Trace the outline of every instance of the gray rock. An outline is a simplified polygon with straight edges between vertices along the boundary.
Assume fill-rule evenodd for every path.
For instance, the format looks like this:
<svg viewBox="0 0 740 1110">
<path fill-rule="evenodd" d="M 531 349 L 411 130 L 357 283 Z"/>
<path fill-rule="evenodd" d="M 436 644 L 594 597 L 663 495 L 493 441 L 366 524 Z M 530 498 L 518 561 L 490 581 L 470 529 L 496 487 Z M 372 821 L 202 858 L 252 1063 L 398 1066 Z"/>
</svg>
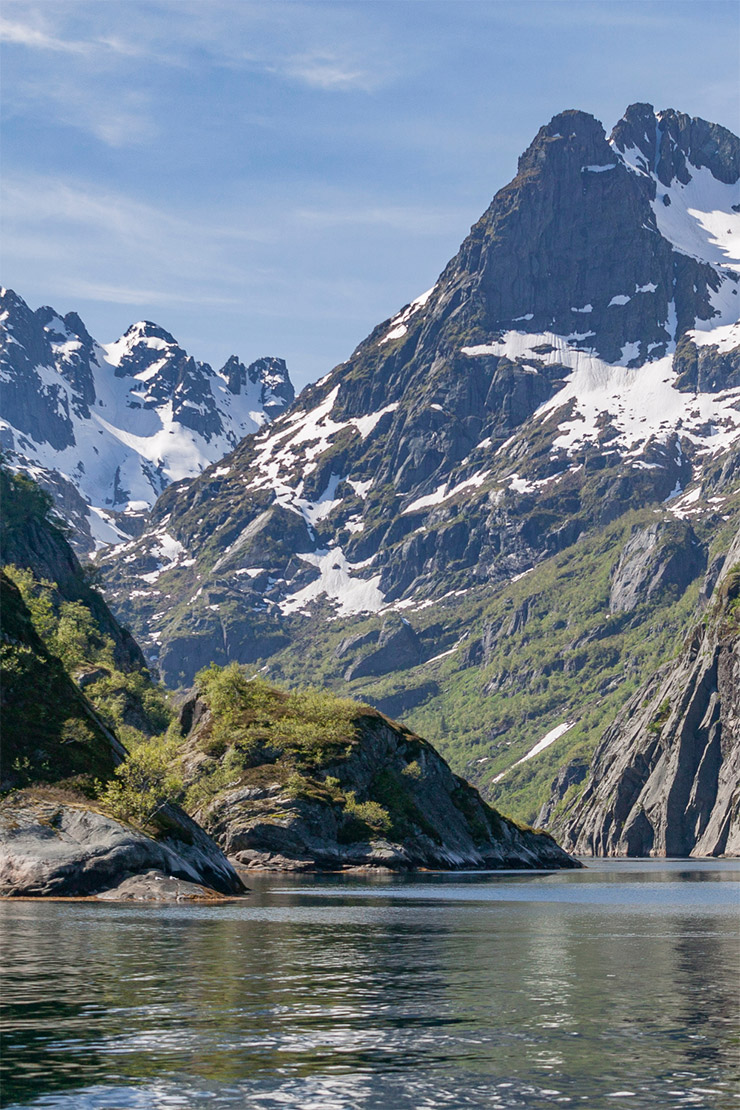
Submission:
<svg viewBox="0 0 740 1110">
<path fill-rule="evenodd" d="M 95 896 L 98 900 L 113 901 L 160 902 L 222 901 L 225 896 L 207 887 L 170 876 L 159 870 L 151 870 L 126 879 L 115 888 L 99 893 Z"/>
<path fill-rule="evenodd" d="M 609 607 L 611 612 L 630 612 L 640 604 L 648 602 L 664 590 L 673 588 L 679 595 L 693 579 L 705 569 L 706 553 L 690 526 L 680 521 L 667 523 L 660 522 L 635 531 L 623 549 L 612 579 Z"/>
<path fill-rule="evenodd" d="M 164 812 L 169 828 L 168 834 L 157 840 L 81 802 L 57 801 L 46 791 L 25 790 L 9 795 L 0 804 L 0 896 L 74 896 L 95 894 L 118 886 L 129 877 L 154 870 L 175 878 L 231 894 L 241 891 L 241 883 L 221 851 L 196 823 L 175 806 L 168 806 Z"/>
<path fill-rule="evenodd" d="M 558 805 L 563 799 L 571 786 L 578 785 L 586 778 L 589 768 L 586 760 L 577 758 L 565 765 L 558 773 L 551 785 L 550 796 L 547 801 L 542 807 L 537 818 L 537 826 L 547 828 L 552 822 L 553 815 Z"/>
<path fill-rule="evenodd" d="M 419 639 L 409 621 L 397 614 L 389 614 L 385 619 L 375 649 L 364 655 L 346 671 L 345 678 L 349 681 L 356 678 L 381 675 L 394 671 L 414 666 L 420 662 L 422 657 L 422 649 Z"/>
</svg>

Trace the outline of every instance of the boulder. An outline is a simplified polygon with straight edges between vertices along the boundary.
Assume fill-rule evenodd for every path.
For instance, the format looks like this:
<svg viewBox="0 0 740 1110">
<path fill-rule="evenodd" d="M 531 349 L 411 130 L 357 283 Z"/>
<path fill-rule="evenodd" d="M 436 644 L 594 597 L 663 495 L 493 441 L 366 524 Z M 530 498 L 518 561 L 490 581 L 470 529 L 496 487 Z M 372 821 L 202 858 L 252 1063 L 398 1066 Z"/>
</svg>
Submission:
<svg viewBox="0 0 740 1110">
<path fill-rule="evenodd" d="M 155 870 L 172 878 L 210 888 L 224 894 L 242 893 L 243 887 L 235 872 L 215 843 L 177 806 L 166 806 L 161 815 L 168 828 L 167 834 L 157 839 L 80 801 L 58 800 L 51 789 L 15 791 L 0 803 L 0 895 L 7 897 L 76 896 L 93 895 L 118 887 L 124 880 Z"/>
<path fill-rule="evenodd" d="M 119 886 L 95 895 L 99 900 L 110 901 L 161 902 L 223 901 L 225 896 L 207 887 L 170 876 L 159 870 L 151 870 L 124 880 Z"/>
</svg>

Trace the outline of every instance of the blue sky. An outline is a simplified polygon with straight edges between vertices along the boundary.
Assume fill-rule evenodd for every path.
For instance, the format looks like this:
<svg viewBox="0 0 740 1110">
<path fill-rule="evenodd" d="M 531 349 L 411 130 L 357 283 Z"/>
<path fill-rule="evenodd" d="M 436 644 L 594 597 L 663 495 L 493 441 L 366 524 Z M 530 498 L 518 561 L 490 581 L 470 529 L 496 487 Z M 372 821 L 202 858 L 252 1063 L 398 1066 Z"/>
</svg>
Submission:
<svg viewBox="0 0 740 1110">
<path fill-rule="evenodd" d="M 740 9 L 736 0 L 607 0 L 357 0 L 325 3 L 176 0 L 4 0 L 2 19 L 2 279 L 35 306 L 46 302 L 63 312 L 76 309 L 100 341 L 114 340 L 134 319 L 149 318 L 165 326 L 196 356 L 220 366 L 232 352 L 248 361 L 265 354 L 284 356 L 299 387 L 346 358 L 373 326 L 430 286 L 495 192 L 514 175 L 517 158 L 541 125 L 562 109 L 576 107 L 592 112 L 610 129 L 630 102 L 640 100 L 702 116 L 738 131 L 738 48 Z"/>
</svg>

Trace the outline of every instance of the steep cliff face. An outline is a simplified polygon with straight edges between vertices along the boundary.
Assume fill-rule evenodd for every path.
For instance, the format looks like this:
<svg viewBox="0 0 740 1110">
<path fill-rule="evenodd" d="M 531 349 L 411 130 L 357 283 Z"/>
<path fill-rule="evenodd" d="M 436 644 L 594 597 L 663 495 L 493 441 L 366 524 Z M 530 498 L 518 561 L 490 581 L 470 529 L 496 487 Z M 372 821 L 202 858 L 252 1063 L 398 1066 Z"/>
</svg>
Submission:
<svg viewBox="0 0 740 1110">
<path fill-rule="evenodd" d="M 76 312 L 62 317 L 47 305 L 34 311 L 14 291 L 0 288 L 0 385 L 2 392 L 0 441 L 10 464 L 33 475 L 54 497 L 58 510 L 72 524 L 71 541 L 80 555 L 139 533 L 146 512 L 170 482 L 195 475 L 291 403 L 295 395 L 283 360 L 262 357 L 247 367 L 233 355 L 219 372 L 191 357 L 166 330 L 147 320 L 134 324 L 115 342 L 104 346 L 93 340 Z"/>
<path fill-rule="evenodd" d="M 17 587 L 3 572 L 0 576 L 0 626 L 2 633 L 0 652 L 3 679 L 0 700 L 2 708 L 3 742 L 0 751 L 0 791 L 36 781 L 51 782 L 81 775 L 107 779 L 126 752 L 68 675 L 60 659 L 51 653 L 36 632 L 29 612 Z"/>
<path fill-rule="evenodd" d="M 334 870 L 361 867 L 456 869 L 578 867 L 547 833 L 520 827 L 488 806 L 473 787 L 455 775 L 430 744 L 371 708 L 315 692 L 288 695 L 231 667 L 200 675 L 201 691 L 184 702 L 180 718 L 185 736 L 184 757 L 188 808 L 234 862 L 249 869 Z"/>
<path fill-rule="evenodd" d="M 555 795 L 541 816 L 559 833 L 570 851 L 603 855 L 634 855 L 707 856 L 740 854 L 740 533 L 724 560 L 724 568 L 701 621 L 695 626 L 679 657 L 662 668 L 633 696 L 600 742 L 586 779 L 580 773 L 582 792 L 558 810 L 559 798 Z M 557 781 L 553 793 L 563 796 Z"/>
<path fill-rule="evenodd" d="M 80 603 L 92 616 L 99 635 L 112 640 L 115 663 L 124 671 L 145 670 L 146 662 L 140 648 L 129 631 L 116 620 L 102 596 L 91 584 L 69 543 L 61 521 L 50 519 L 52 500 L 38 485 L 23 476 L 11 474 L 4 466 L 0 466 L 0 564 L 28 570 L 39 580 L 49 582 L 56 607 L 65 602 Z"/>
</svg>

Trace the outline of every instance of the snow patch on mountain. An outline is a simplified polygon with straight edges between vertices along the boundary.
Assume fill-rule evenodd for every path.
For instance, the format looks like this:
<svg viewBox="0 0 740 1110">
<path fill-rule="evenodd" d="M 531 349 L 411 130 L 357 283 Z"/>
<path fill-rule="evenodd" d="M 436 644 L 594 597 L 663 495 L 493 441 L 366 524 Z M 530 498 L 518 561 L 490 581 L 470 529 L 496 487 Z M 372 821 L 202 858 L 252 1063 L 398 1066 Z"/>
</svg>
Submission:
<svg viewBox="0 0 740 1110">
<path fill-rule="evenodd" d="M 687 184 L 675 179 L 666 187 L 652 171 L 643 152 L 638 147 L 628 147 L 618 155 L 630 171 L 654 181 L 656 194 L 651 206 L 660 234 L 681 252 L 699 260 L 725 268 L 740 267 L 740 213 L 733 210 L 740 200 L 740 188 L 738 183 L 730 184 L 717 180 L 708 167 L 690 166 L 690 179 Z"/>
<path fill-rule="evenodd" d="M 359 565 L 349 563 L 340 547 L 334 547 L 328 550 L 298 556 L 305 562 L 319 569 L 319 577 L 295 593 L 287 595 L 280 603 L 280 609 L 286 614 L 302 611 L 323 595 L 337 604 L 336 616 L 340 617 L 367 612 L 377 612 L 382 608 L 385 598 L 379 588 L 380 574 L 367 579 L 352 576 L 352 571 L 358 569 Z"/>
<path fill-rule="evenodd" d="M 409 305 L 394 316 L 391 320 L 391 327 L 384 337 L 379 342 L 383 344 L 401 337 L 407 333 L 409 319 L 420 309 L 424 307 L 434 291 L 435 286 L 413 300 Z"/>
<path fill-rule="evenodd" d="M 535 334 L 509 331 L 495 342 L 462 348 L 462 353 L 470 357 L 489 355 L 505 356 L 513 361 L 525 358 L 533 365 L 564 365 L 572 371 L 564 386 L 537 410 L 535 418 L 542 419 L 572 403 L 572 414 L 559 425 L 560 434 L 553 440 L 553 447 L 573 451 L 586 442 L 598 442 L 606 418 L 619 434 L 609 444 L 637 454 L 652 437 L 664 442 L 677 428 L 704 452 L 713 453 L 726 448 L 740 438 L 740 389 L 731 389 L 718 394 L 688 393 L 676 389 L 671 354 L 636 368 L 605 362 L 590 351 L 571 346 L 565 337 L 550 333 Z M 625 362 L 637 353 L 628 344 L 622 353 Z M 733 333 L 728 329 L 722 329 L 722 338 L 727 343 Z M 703 341 L 710 343 L 713 332 Z"/>
<path fill-rule="evenodd" d="M 464 491 L 481 486 L 489 475 L 490 471 L 483 471 L 476 474 L 455 485 L 444 483 L 428 495 L 423 496 L 416 499 L 401 511 L 403 515 L 446 502 Z"/>
</svg>

